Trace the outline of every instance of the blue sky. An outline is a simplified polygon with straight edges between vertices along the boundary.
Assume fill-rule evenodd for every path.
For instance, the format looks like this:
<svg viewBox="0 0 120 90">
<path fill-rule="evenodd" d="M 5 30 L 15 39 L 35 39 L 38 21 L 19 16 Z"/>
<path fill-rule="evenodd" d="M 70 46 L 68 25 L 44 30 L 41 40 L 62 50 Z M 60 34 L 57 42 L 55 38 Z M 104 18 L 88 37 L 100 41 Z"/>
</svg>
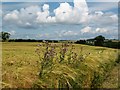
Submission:
<svg viewBox="0 0 120 90">
<path fill-rule="evenodd" d="M 75 0 L 72 2 L 3 2 L 2 5 L 2 30 L 11 33 L 11 38 L 15 38 L 32 39 L 46 39 L 65 40 L 75 40 L 93 38 L 98 35 L 102 35 L 106 37 L 107 38 L 118 38 L 118 3 L 116 2 L 87 2 L 83 0 L 85 2 L 82 3 Z"/>
</svg>

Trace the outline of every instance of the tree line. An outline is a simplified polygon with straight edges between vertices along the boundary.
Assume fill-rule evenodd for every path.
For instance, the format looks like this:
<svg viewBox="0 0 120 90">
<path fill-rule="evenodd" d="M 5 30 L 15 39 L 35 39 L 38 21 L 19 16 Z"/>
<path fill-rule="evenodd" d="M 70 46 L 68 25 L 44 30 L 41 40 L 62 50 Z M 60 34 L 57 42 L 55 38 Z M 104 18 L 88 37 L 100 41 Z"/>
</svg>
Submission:
<svg viewBox="0 0 120 90">
<path fill-rule="evenodd" d="M 82 40 L 78 40 L 74 42 L 73 42 L 69 40 L 70 41 L 66 40 L 45 40 L 46 41 L 50 43 L 53 43 L 66 42 L 78 44 L 83 44 L 95 46 L 100 46 L 112 48 L 120 48 L 120 41 L 116 40 L 116 41 L 105 39 L 105 37 L 101 35 L 97 36 L 96 37 L 92 39 Z M 0 35 L 1 41 L 5 42 L 3 41 L 14 42 L 44 42 L 44 40 L 38 40 L 32 39 L 9 39 L 11 35 L 9 34 L 11 33 L 5 32 L 1 32 Z"/>
<path fill-rule="evenodd" d="M 79 40 L 74 43 L 79 44 L 83 44 L 95 46 L 100 46 L 104 47 L 115 48 L 120 49 L 120 41 L 116 40 L 114 40 L 104 39 L 106 38 L 101 35 L 98 36 L 92 39 L 83 40 Z"/>
</svg>

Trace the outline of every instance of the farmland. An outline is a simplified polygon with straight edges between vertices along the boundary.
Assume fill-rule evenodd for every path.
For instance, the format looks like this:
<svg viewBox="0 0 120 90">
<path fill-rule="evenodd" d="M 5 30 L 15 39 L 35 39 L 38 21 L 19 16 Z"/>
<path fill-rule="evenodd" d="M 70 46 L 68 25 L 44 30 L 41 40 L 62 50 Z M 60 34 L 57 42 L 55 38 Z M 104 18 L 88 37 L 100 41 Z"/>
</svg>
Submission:
<svg viewBox="0 0 120 90">
<path fill-rule="evenodd" d="M 34 42 L 3 42 L 2 45 L 2 82 L 3 88 L 29 88 L 33 87 L 40 88 L 64 88 L 62 87 L 69 88 L 91 88 L 89 87 L 98 88 L 107 88 L 107 83 L 109 83 L 109 88 L 117 88 L 118 86 L 118 79 L 112 80 L 114 81 L 114 85 L 106 80 L 106 77 L 110 76 L 111 78 L 114 77 L 118 77 L 116 73 L 118 73 L 118 63 L 115 62 L 118 60 L 118 50 L 116 49 L 107 48 L 103 47 L 97 47 L 84 45 L 78 44 L 73 44 L 73 49 L 74 50 L 70 51 L 72 46 L 67 47 L 67 50 L 63 59 L 59 56 L 64 54 L 59 53 L 61 49 L 62 44 L 60 43 L 54 43 L 50 45 L 56 45 L 55 49 L 53 50 L 58 54 L 54 55 L 53 61 L 48 62 L 52 64 L 48 65 L 44 66 L 41 77 L 40 75 L 41 69 L 41 64 L 42 60 L 45 60 L 44 57 L 46 46 L 41 46 L 43 45 L 42 43 Z M 70 57 L 69 53 L 70 53 L 73 52 L 74 55 L 73 55 L 72 59 L 68 58 Z M 112 70 L 113 74 L 110 73 Z M 63 60 L 64 61 L 59 61 L 59 60 Z M 50 48 L 51 50 L 51 46 L 49 46 Z M 45 61 L 43 61 L 43 62 L 47 62 Z"/>
</svg>

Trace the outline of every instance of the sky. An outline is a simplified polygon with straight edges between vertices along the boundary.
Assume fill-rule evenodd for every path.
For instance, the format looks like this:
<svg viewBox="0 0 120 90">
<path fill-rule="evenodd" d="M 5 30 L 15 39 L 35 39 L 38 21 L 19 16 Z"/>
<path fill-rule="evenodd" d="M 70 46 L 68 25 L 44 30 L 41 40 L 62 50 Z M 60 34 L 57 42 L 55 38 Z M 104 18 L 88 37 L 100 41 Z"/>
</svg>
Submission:
<svg viewBox="0 0 120 90">
<path fill-rule="evenodd" d="M 80 0 L 71 0 L 71 2 L 68 2 L 64 0 L 63 2 L 14 2 L 14 0 L 10 2 L 7 1 L 2 3 L 2 8 L 0 11 L 0 16 L 2 20 L 2 25 L 0 25 L 0 28 L 2 28 L 2 31 L 6 31 L 10 33 L 12 39 L 40 39 L 59 40 L 75 40 L 93 38 L 99 35 L 103 35 L 105 38 L 112 39 L 117 39 L 118 37 L 118 2 L 102 2 L 99 0 L 96 2 L 91 2 L 88 0 L 87 1 L 83 0 L 79 1 Z"/>
</svg>

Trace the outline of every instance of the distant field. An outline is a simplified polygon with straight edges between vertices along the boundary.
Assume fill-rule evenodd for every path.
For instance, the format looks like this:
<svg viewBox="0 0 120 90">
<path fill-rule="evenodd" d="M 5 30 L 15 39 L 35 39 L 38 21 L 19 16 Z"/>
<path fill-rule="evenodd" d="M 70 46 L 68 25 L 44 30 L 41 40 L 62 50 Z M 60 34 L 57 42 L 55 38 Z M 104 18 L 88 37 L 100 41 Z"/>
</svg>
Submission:
<svg viewBox="0 0 120 90">
<path fill-rule="evenodd" d="M 3 43 L 2 44 L 2 80 L 3 78 L 2 84 L 4 88 L 8 88 L 6 87 L 13 88 L 28 88 L 32 87 L 51 88 L 58 88 L 63 86 L 64 87 L 68 86 L 70 88 L 74 87 L 78 87 L 89 88 L 93 86 L 96 87 L 104 87 L 105 89 L 105 84 L 107 89 L 107 83 L 104 79 L 106 78 L 103 76 L 109 76 L 109 74 L 114 67 L 116 67 L 116 62 L 115 62 L 118 58 L 118 50 L 116 49 L 107 48 L 103 47 L 97 47 L 91 46 L 74 44 L 74 52 L 78 54 L 78 56 L 81 55 L 86 58 L 81 62 L 76 64 L 78 65 L 76 69 L 76 67 L 69 66 L 73 64 L 71 64 L 65 63 L 67 62 L 61 63 L 59 63 L 54 60 L 54 64 L 52 68 L 53 69 L 46 69 L 44 70 L 45 74 L 44 73 L 42 80 L 40 77 L 39 79 L 40 65 L 40 61 L 39 57 L 35 51 L 37 47 L 38 48 L 42 51 L 43 50 L 44 52 L 44 48 L 42 47 L 39 48 L 37 45 L 40 43 L 34 42 L 5 42 Z M 109 87 L 112 88 L 117 88 L 118 86 L 118 79 L 114 82 L 114 86 L 112 83 L 109 83 Z M 62 44 L 57 43 L 58 47 L 56 49 L 57 52 L 59 52 L 59 46 Z M 101 84 L 101 86 L 100 86 L 96 84 L 96 86 L 91 84 L 97 83 L 97 82 Z M 61 85 L 59 85 L 59 81 L 64 83 Z M 112 76 L 117 78 L 117 77 L 116 73 L 115 76 Z M 41 51 L 41 55 L 43 55 L 43 54 Z M 60 59 L 56 57 L 55 59 Z M 102 85 L 103 83 L 104 81 L 104 85 Z M 60 76 L 63 75 L 63 77 Z M 82 52 L 81 50 L 82 47 Z M 59 80 L 64 80 L 62 81 Z"/>
</svg>

